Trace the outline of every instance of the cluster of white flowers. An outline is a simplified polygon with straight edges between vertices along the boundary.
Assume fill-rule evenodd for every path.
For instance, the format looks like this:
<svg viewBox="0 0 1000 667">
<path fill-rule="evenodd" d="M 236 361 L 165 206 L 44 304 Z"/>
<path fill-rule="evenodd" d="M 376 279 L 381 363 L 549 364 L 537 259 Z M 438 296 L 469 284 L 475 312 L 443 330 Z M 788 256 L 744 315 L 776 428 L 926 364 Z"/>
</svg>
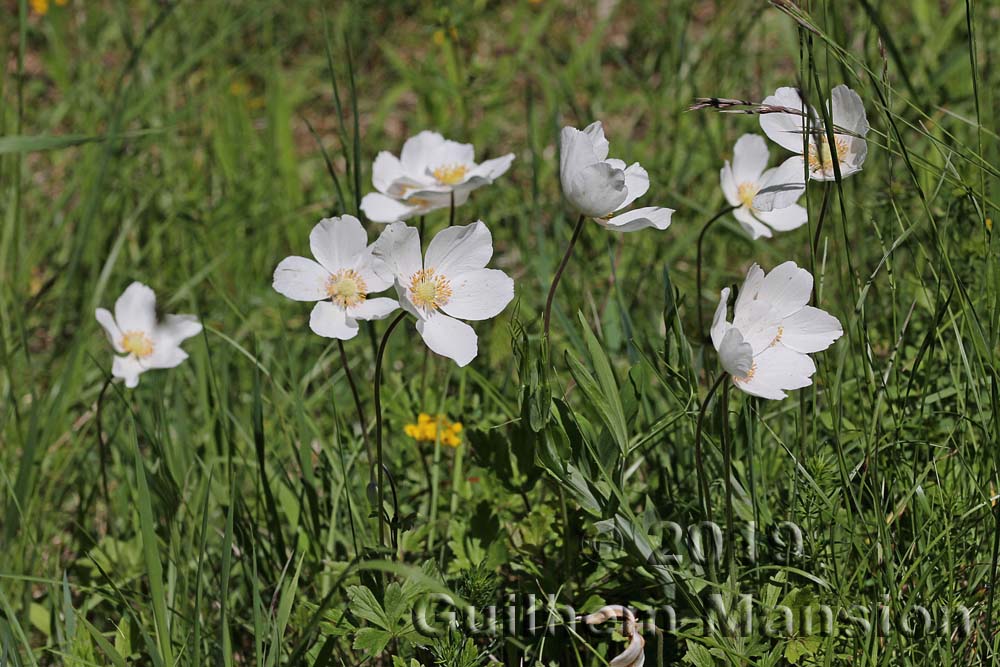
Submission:
<svg viewBox="0 0 1000 667">
<path fill-rule="evenodd" d="M 473 190 L 493 182 L 510 168 L 514 154 L 476 163 L 473 145 L 449 141 L 436 132 L 424 131 L 405 141 L 399 157 L 383 150 L 374 160 L 372 181 L 376 191 L 365 196 L 360 207 L 372 222 L 389 223 L 373 244 L 360 220 L 349 215 L 321 220 L 310 233 L 311 259 L 294 255 L 281 261 L 273 274 L 273 289 L 292 300 L 314 302 L 308 326 L 320 336 L 348 341 L 357 335 L 360 320 L 381 320 L 401 309 L 414 318 L 417 331 L 429 349 L 464 367 L 476 357 L 478 337 L 467 321 L 487 320 L 500 314 L 514 297 L 514 281 L 501 270 L 486 268 L 493 254 L 492 235 L 484 222 L 448 227 L 436 234 L 423 253 L 419 231 L 405 223 L 406 219 L 465 204 Z M 844 85 L 833 89 L 827 110 L 834 127 L 828 132 L 816 111 L 807 105 L 795 88 L 780 88 L 763 102 L 771 111 L 760 114 L 760 127 L 769 138 L 795 154 L 777 167 L 768 169 L 769 149 L 760 135 L 744 134 L 734 145 L 732 162 L 726 161 L 720 173 L 721 187 L 735 218 L 753 240 L 797 228 L 807 221 L 807 211 L 797 203 L 809 180 L 833 180 L 859 172 L 865 157 L 868 125 L 860 98 Z M 784 399 L 785 391 L 809 385 L 816 368 L 807 354 L 824 350 L 843 334 L 837 318 L 809 305 L 813 276 L 789 261 L 767 275 L 754 263 L 736 301 L 732 324 L 726 320 L 729 290 L 725 288 L 710 332 L 722 366 L 740 389 L 762 398 Z M 609 143 L 599 120 L 581 130 L 565 126 L 560 135 L 560 178 L 565 199 L 577 213 L 612 231 L 665 230 L 670 226 L 674 209 L 653 206 L 628 208 L 651 188 L 648 172 L 639 164 L 609 158 Z M 175 367 L 187 357 L 179 343 L 201 331 L 201 324 L 191 315 L 172 315 L 157 323 L 153 290 L 134 282 L 116 302 L 115 315 L 102 308 L 95 313 L 117 353 L 111 373 L 133 388 L 144 370 Z M 397 298 L 370 297 L 394 286 Z"/>
</svg>

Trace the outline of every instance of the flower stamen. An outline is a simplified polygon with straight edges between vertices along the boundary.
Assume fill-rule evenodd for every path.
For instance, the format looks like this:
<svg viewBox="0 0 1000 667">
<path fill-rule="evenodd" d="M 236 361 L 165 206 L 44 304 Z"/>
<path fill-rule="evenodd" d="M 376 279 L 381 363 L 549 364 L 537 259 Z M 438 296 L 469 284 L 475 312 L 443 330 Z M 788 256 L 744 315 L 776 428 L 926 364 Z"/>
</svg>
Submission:
<svg viewBox="0 0 1000 667">
<path fill-rule="evenodd" d="M 418 270 L 411 276 L 409 288 L 410 298 L 416 307 L 428 310 L 435 310 L 444 305 L 450 300 L 452 293 L 450 282 L 445 276 L 437 274 L 433 268 Z"/>
<path fill-rule="evenodd" d="M 827 137 L 824 135 L 821 139 L 818 149 L 815 142 L 810 142 L 808 157 L 809 166 L 812 171 L 821 171 L 828 174 L 833 174 L 833 164 L 834 154 L 830 147 Z M 846 139 L 838 136 L 835 140 L 836 155 L 838 160 L 843 161 L 846 157 L 848 153 L 848 145 Z"/>
<path fill-rule="evenodd" d="M 445 185 L 455 185 L 461 182 L 468 171 L 468 166 L 461 164 L 446 164 L 433 169 L 432 174 L 439 183 Z"/>
<path fill-rule="evenodd" d="M 742 205 L 749 209 L 753 209 L 753 201 L 758 189 L 756 183 L 745 182 L 738 185 L 738 198 Z"/>
<path fill-rule="evenodd" d="M 150 356 L 153 352 L 154 348 L 153 343 L 145 333 L 140 331 L 129 331 L 124 333 L 120 343 L 121 348 L 127 353 L 131 354 L 140 359 Z"/>
<path fill-rule="evenodd" d="M 736 382 L 740 382 L 745 383 L 750 381 L 754 376 L 756 372 L 757 368 L 757 363 L 754 361 L 745 376 L 739 377 L 735 377 L 732 379 Z"/>
<path fill-rule="evenodd" d="M 366 301 L 367 286 L 359 274 L 354 269 L 346 269 L 330 275 L 326 284 L 326 291 L 332 302 L 343 308 L 356 306 Z"/>
</svg>

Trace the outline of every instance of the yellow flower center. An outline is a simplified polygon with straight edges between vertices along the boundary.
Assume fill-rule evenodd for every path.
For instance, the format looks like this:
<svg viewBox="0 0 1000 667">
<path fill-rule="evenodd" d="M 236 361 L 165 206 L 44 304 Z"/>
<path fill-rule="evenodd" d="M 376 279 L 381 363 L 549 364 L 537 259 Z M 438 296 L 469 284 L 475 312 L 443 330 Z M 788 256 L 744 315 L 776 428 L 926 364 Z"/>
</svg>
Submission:
<svg viewBox="0 0 1000 667">
<path fill-rule="evenodd" d="M 808 158 L 809 166 L 812 171 L 822 171 L 826 173 L 833 173 L 833 162 L 834 156 L 829 144 L 827 137 L 824 135 L 821 139 L 818 149 L 815 142 L 810 143 Z M 846 139 L 838 137 L 835 141 L 835 145 L 837 157 L 841 161 L 848 153 L 848 147 Z"/>
<path fill-rule="evenodd" d="M 367 286 L 359 274 L 352 269 L 346 269 L 333 274 L 329 277 L 326 285 L 327 293 L 333 302 L 343 308 L 359 305 L 365 301 L 367 292 Z"/>
<path fill-rule="evenodd" d="M 745 376 L 741 377 L 733 377 L 734 382 L 747 382 L 751 380 L 754 376 L 756 372 L 757 368 L 756 362 L 753 362 L 750 368 Z"/>
<path fill-rule="evenodd" d="M 152 342 L 144 332 L 138 331 L 129 331 L 124 333 L 120 345 L 126 353 L 130 353 L 141 359 L 149 356 L 153 353 L 154 347 Z"/>
<path fill-rule="evenodd" d="M 433 268 L 419 270 L 411 277 L 409 289 L 411 301 L 419 308 L 434 310 L 446 304 L 452 296 L 452 291 L 449 280 L 444 276 L 436 274 Z"/>
<path fill-rule="evenodd" d="M 748 182 L 745 182 L 738 185 L 738 198 L 741 203 L 748 208 L 752 209 L 753 200 L 758 191 L 756 184 Z"/>
<path fill-rule="evenodd" d="M 434 178 L 440 183 L 446 185 L 454 185 L 462 181 L 468 171 L 468 166 L 459 164 L 450 164 L 440 166 L 432 171 Z"/>
</svg>

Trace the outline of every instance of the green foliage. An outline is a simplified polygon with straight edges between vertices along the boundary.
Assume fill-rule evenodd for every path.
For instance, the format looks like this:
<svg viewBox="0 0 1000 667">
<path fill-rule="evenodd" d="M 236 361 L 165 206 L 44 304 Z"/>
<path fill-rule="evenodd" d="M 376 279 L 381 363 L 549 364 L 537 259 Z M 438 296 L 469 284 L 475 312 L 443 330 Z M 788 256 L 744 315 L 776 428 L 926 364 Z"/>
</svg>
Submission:
<svg viewBox="0 0 1000 667">
<path fill-rule="evenodd" d="M 990 3 L 922 0 L 771 2 L 401 2 L 6 2 L 0 25 L 7 49 L 0 91 L 0 665 L 362 665 L 608 664 L 626 645 L 621 625 L 606 635 L 569 619 L 609 604 L 631 605 L 644 620 L 645 665 L 961 665 L 996 662 L 1000 395 L 1000 257 L 995 229 L 1000 172 L 998 16 Z M 384 321 L 367 325 L 345 346 L 362 405 L 358 414 L 337 345 L 308 331 L 309 306 L 286 300 L 269 287 L 274 266 L 285 256 L 307 254 L 309 230 L 322 217 L 357 212 L 376 155 L 426 128 L 475 145 L 479 159 L 515 152 L 513 168 L 456 211 L 456 223 L 483 219 L 493 232 L 495 266 L 515 277 L 517 299 L 495 320 L 476 323 L 480 355 L 464 369 L 425 351 L 408 321 L 389 340 L 382 389 L 390 541 L 380 546 L 368 448 L 374 439 L 372 368 Z M 702 291 L 695 287 L 696 246 L 701 225 L 723 205 L 718 172 L 740 134 L 760 131 L 755 116 L 684 111 L 695 96 L 761 99 L 779 86 L 797 85 L 814 101 L 841 82 L 860 92 L 872 127 L 864 170 L 841 183 L 809 183 L 806 227 L 752 242 L 728 215 L 705 235 Z M 846 336 L 816 359 L 814 384 L 777 403 L 722 389 L 706 406 L 702 466 L 692 451 L 699 408 L 720 368 L 698 320 L 755 260 L 767 269 L 790 258 L 816 275 L 815 302 L 842 321 Z M 558 131 L 602 119 L 615 155 L 649 170 L 651 190 L 637 203 L 678 209 L 671 229 L 618 235 L 587 222 L 555 296 L 550 340 L 540 336 L 545 296 L 576 219 L 559 192 Z M 162 313 L 195 312 L 206 326 L 179 368 L 147 373 L 136 390 L 108 384 L 111 350 L 92 316 L 134 279 L 154 287 Z M 432 595 L 467 601 L 482 618 L 496 604 L 500 636 L 456 626 L 432 638 L 418 631 L 412 612 Z M 412 440 L 403 429 L 423 411 L 463 423 L 459 448 Z M 743 595 L 752 595 L 754 632 L 729 634 L 706 621 L 716 602 L 735 624 Z M 702 521 L 701 473 L 723 541 L 716 560 Z M 550 593 L 561 616 L 551 632 L 526 632 L 527 597 L 535 595 L 536 624 L 547 619 Z M 827 607 L 836 611 L 832 633 L 810 633 L 802 621 Z M 901 622 L 918 622 L 921 607 L 934 612 L 931 633 L 903 633 Z M 417 220 L 431 235 L 448 224 L 448 210 Z M 505 627 L 508 600 L 517 606 L 516 633 Z M 788 156 L 772 144 L 771 167 Z M 972 632 L 959 628 L 964 606 Z"/>
</svg>

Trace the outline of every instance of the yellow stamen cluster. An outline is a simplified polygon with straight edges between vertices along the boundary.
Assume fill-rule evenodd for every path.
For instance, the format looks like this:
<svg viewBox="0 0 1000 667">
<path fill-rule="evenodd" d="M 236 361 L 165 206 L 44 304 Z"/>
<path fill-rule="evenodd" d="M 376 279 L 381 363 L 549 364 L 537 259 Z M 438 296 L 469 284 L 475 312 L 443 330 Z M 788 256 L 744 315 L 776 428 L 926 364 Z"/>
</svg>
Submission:
<svg viewBox="0 0 1000 667">
<path fill-rule="evenodd" d="M 732 378 L 737 382 L 747 382 L 751 380 L 754 376 L 758 367 L 755 361 L 745 376 L 737 378 Z"/>
<path fill-rule="evenodd" d="M 433 417 L 426 413 L 419 413 L 416 424 L 407 424 L 404 428 L 405 434 L 419 442 L 437 442 L 439 439 L 442 444 L 457 448 L 461 443 L 460 434 L 463 428 L 462 422 L 451 422 L 444 414 L 439 414 Z"/>
<path fill-rule="evenodd" d="M 451 285 L 447 278 L 442 275 L 437 274 L 433 268 L 419 270 L 412 275 L 409 286 L 410 298 L 414 305 L 424 309 L 433 310 L 448 303 L 452 295 Z"/>
<path fill-rule="evenodd" d="M 437 181 L 444 185 L 454 185 L 460 183 L 464 178 L 468 170 L 468 166 L 460 164 L 450 164 L 437 167 L 431 173 Z"/>
<path fill-rule="evenodd" d="M 779 343 L 783 337 L 784 329 L 781 325 L 780 327 L 779 325 L 777 333 L 775 337 L 771 342 L 769 347 L 773 347 Z"/>
<path fill-rule="evenodd" d="M 753 200 L 757 192 L 757 187 L 755 183 L 743 182 L 738 187 L 738 197 L 741 203 L 748 208 L 753 209 Z"/>
<path fill-rule="evenodd" d="M 328 278 L 326 286 L 327 293 L 333 302 L 343 308 L 359 305 L 365 301 L 367 294 L 367 287 L 364 281 L 358 273 L 352 269 L 346 269 L 333 274 Z"/>
<path fill-rule="evenodd" d="M 149 356 L 153 353 L 154 347 L 152 342 L 148 336 L 143 332 L 139 331 L 129 331 L 124 333 L 120 343 L 121 348 L 127 353 L 132 354 L 141 359 Z"/>
<path fill-rule="evenodd" d="M 814 141 L 810 144 L 808 158 L 809 166 L 812 171 L 822 171 L 826 173 L 833 173 L 833 161 L 834 157 L 833 152 L 830 148 L 827 138 L 824 135 L 821 139 L 818 149 Z M 836 152 L 838 160 L 842 160 L 848 155 L 848 148 L 847 141 L 843 138 L 838 137 L 835 142 Z"/>
</svg>

